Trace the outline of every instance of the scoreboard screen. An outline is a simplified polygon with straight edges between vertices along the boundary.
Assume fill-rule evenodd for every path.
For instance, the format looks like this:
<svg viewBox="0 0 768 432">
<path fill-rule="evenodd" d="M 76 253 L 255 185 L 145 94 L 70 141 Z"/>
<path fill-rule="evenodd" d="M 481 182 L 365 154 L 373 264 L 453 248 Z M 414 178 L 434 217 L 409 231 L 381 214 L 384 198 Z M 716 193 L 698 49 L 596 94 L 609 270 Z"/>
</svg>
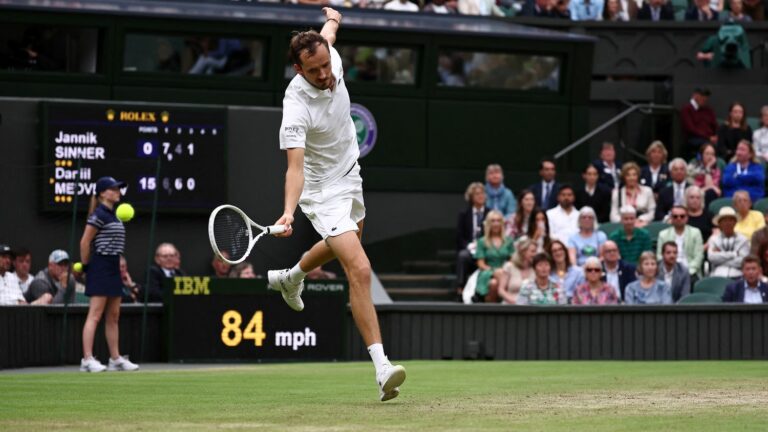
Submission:
<svg viewBox="0 0 768 432">
<path fill-rule="evenodd" d="M 43 210 L 70 210 L 75 195 L 79 196 L 78 207 L 87 208 L 90 195 L 94 195 L 96 181 L 103 176 L 111 176 L 127 184 L 123 191 L 123 201 L 131 203 L 138 209 L 150 210 L 157 190 L 159 210 L 207 211 L 226 201 L 226 126 L 227 112 L 225 108 L 204 108 L 168 105 L 112 103 L 47 102 L 42 105 L 42 149 L 44 170 L 43 185 Z"/>
</svg>

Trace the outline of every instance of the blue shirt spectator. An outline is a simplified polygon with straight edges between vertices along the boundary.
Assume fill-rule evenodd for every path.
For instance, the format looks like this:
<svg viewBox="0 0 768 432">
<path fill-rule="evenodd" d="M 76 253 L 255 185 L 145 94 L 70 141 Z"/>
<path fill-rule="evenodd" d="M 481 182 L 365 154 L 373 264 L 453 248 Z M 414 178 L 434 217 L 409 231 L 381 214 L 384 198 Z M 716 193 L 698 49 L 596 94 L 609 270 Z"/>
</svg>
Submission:
<svg viewBox="0 0 768 432">
<path fill-rule="evenodd" d="M 735 192 L 739 190 L 744 190 L 748 192 L 753 202 L 757 201 L 765 196 L 765 170 L 763 166 L 754 161 L 754 149 L 748 141 L 742 140 L 737 144 L 735 160 L 726 166 L 722 177 L 723 195 L 726 197 L 732 197 Z"/>
<path fill-rule="evenodd" d="M 590 20 L 594 21 L 602 19 L 604 4 L 603 0 L 572 0 L 569 7 L 571 19 L 575 21 L 585 21 Z"/>
<path fill-rule="evenodd" d="M 503 171 L 500 165 L 496 164 L 491 164 L 486 169 L 486 182 L 485 186 L 486 196 L 486 206 L 490 209 L 500 211 L 506 219 L 515 212 L 517 206 L 517 202 L 512 191 L 503 184 Z"/>
<path fill-rule="evenodd" d="M 663 281 L 655 279 L 654 280 L 651 286 L 647 288 L 641 286 L 641 281 L 639 280 L 633 282 L 627 285 L 625 293 L 625 304 L 672 304 L 672 299 L 670 287 Z"/>
</svg>

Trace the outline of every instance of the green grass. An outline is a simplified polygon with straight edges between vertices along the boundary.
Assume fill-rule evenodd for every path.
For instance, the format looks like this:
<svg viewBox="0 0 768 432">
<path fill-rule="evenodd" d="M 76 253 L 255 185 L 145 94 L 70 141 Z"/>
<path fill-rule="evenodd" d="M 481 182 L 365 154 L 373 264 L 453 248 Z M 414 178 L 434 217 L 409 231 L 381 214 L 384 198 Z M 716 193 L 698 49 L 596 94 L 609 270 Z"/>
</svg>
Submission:
<svg viewBox="0 0 768 432">
<path fill-rule="evenodd" d="M 680 430 L 703 431 L 765 430 L 768 426 L 768 365 L 764 362 L 505 362 L 413 361 L 404 363 L 409 373 L 399 398 L 386 403 L 380 403 L 370 363 L 326 363 L 261 365 L 201 370 L 90 374 L 70 373 L 30 374 L 0 374 L 0 430 L 27 431 L 90 430 L 131 431 L 142 430 L 288 430 L 292 431 L 463 430 L 615 431 Z"/>
</svg>

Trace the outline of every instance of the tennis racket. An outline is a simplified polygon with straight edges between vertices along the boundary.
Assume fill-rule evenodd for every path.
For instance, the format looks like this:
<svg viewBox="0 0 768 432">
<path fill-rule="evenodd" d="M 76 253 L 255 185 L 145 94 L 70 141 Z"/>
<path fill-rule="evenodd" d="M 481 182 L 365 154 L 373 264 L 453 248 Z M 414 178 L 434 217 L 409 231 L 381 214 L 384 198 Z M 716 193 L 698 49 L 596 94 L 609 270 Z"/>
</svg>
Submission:
<svg viewBox="0 0 768 432">
<path fill-rule="evenodd" d="M 210 242 L 214 253 L 225 262 L 233 265 L 244 261 L 249 255 L 256 242 L 263 236 L 269 234 L 278 234 L 286 231 L 285 225 L 262 226 L 254 222 L 240 209 L 231 205 L 222 205 L 213 210 L 209 219 L 208 230 Z"/>
</svg>

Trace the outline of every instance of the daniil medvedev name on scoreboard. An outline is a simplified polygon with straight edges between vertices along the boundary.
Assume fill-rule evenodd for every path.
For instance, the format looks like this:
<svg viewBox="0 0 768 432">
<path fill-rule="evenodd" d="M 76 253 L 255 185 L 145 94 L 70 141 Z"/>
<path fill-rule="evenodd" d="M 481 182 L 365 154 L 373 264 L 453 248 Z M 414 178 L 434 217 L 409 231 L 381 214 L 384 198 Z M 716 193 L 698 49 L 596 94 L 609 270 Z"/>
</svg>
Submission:
<svg viewBox="0 0 768 432">
<path fill-rule="evenodd" d="M 196 210 L 205 211 L 226 200 L 226 109 L 168 105 L 113 103 L 45 102 L 42 109 L 44 178 L 43 185 L 44 210 L 69 210 L 75 197 L 79 195 L 79 206 L 83 208 L 87 206 L 89 196 L 95 192 L 95 183 L 101 176 L 111 176 L 126 182 L 122 199 L 140 209 L 150 209 L 157 191 L 159 210 Z M 159 161 L 161 174 L 156 174 Z"/>
</svg>

